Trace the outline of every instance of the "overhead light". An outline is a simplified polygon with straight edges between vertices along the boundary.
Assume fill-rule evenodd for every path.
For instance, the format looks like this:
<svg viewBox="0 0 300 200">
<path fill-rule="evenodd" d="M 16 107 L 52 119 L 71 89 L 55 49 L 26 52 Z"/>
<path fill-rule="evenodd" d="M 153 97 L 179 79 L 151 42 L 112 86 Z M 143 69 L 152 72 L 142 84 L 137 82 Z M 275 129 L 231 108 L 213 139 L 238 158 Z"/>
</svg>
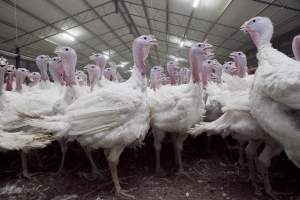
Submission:
<svg viewBox="0 0 300 200">
<path fill-rule="evenodd" d="M 65 39 L 69 40 L 70 41 L 75 41 L 75 38 L 72 36 L 66 33 L 62 33 L 61 36 Z"/>
<path fill-rule="evenodd" d="M 103 54 L 106 59 L 109 59 L 110 57 L 110 56 L 104 53 L 105 54 Z"/>
<path fill-rule="evenodd" d="M 176 62 L 180 61 L 181 62 L 185 62 L 188 61 L 184 58 L 177 56 L 172 55 L 168 55 L 168 57 Z"/>
<path fill-rule="evenodd" d="M 194 8 L 198 7 L 200 0 L 193 0 L 193 4 L 192 7 Z"/>
<path fill-rule="evenodd" d="M 184 41 L 181 41 L 179 45 L 181 47 L 185 46 L 184 45 Z"/>
<path fill-rule="evenodd" d="M 124 62 L 119 62 L 121 63 L 117 66 L 124 67 L 128 64 L 130 63 L 126 61 Z"/>
</svg>

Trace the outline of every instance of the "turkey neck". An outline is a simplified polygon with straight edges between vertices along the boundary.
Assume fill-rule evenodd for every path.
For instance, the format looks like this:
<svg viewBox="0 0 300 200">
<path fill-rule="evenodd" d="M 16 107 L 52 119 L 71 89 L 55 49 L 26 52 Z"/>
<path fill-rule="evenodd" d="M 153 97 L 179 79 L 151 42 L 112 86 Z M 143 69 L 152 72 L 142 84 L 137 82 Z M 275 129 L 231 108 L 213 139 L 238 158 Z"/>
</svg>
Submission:
<svg viewBox="0 0 300 200">
<path fill-rule="evenodd" d="M 239 59 L 235 59 L 234 61 L 235 61 L 238 71 L 238 76 L 241 78 L 243 78 L 245 74 L 245 66 L 242 65 Z"/>
<path fill-rule="evenodd" d="M 75 70 L 77 59 L 77 55 L 73 55 L 67 58 L 63 58 L 62 61 L 63 67 L 65 72 L 65 76 L 66 86 L 72 86 L 76 84 L 75 81 Z"/>
<path fill-rule="evenodd" d="M 294 55 L 296 60 L 299 61 L 300 61 L 300 38 L 299 36 L 295 38 L 294 38 L 292 46 L 293 52 Z"/>
<path fill-rule="evenodd" d="M 5 74 L 5 70 L 1 69 L 0 70 L 0 95 L 4 94 L 3 93 L 4 78 Z"/>
<path fill-rule="evenodd" d="M 205 75 L 203 65 L 204 59 L 200 58 L 200 56 L 196 56 L 192 54 L 194 53 L 190 53 L 190 60 L 192 68 L 192 78 L 194 83 L 198 82 L 200 81 L 199 72 L 201 72 L 201 80 L 204 80 L 205 79 Z"/>
<path fill-rule="evenodd" d="M 12 91 L 13 89 L 13 82 L 14 74 L 12 73 L 8 73 L 7 77 L 6 88 L 7 91 Z"/>
<path fill-rule="evenodd" d="M 47 73 L 47 65 L 49 64 L 45 63 L 42 63 L 40 68 L 41 76 L 41 80 L 46 82 L 47 81 L 49 80 L 49 77 Z"/>
<path fill-rule="evenodd" d="M 171 85 L 176 85 L 175 75 L 174 70 L 169 70 L 171 71 L 167 73 L 169 73 L 170 81 Z"/>
<path fill-rule="evenodd" d="M 26 78 L 21 75 L 18 76 L 16 76 L 16 91 L 21 92 L 22 88 L 22 84 L 24 83 L 25 79 Z"/>
<path fill-rule="evenodd" d="M 98 67 L 99 65 L 100 70 L 99 75 L 101 81 L 104 77 L 104 70 L 106 65 L 106 61 L 100 61 L 96 60 L 95 62 Z"/>
<path fill-rule="evenodd" d="M 133 44 L 133 48 L 132 46 L 133 52 L 133 58 L 135 66 L 137 67 L 140 73 L 144 78 L 145 74 L 145 71 L 146 67 L 144 61 L 144 54 L 143 47 L 142 47 L 134 41 Z"/>
</svg>

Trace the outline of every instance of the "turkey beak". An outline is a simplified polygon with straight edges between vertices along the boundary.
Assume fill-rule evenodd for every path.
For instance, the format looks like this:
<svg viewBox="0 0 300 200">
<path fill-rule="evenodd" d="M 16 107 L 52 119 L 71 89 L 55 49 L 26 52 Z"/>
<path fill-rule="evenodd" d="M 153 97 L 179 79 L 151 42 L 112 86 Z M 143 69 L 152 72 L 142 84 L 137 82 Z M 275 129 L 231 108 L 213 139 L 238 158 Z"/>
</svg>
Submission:
<svg viewBox="0 0 300 200">
<path fill-rule="evenodd" d="M 213 46 L 210 44 L 206 44 L 206 47 L 204 47 L 204 50 L 213 50 Z"/>
<path fill-rule="evenodd" d="M 248 21 L 244 23 L 240 28 L 240 30 L 244 32 L 248 32 L 248 26 L 247 25 Z"/>
<path fill-rule="evenodd" d="M 59 48 L 57 48 L 59 47 L 55 48 L 54 52 L 55 54 L 59 54 L 60 52 Z"/>
<path fill-rule="evenodd" d="M 155 46 L 159 44 L 158 43 L 157 39 L 153 38 L 150 42 L 150 45 L 154 46 L 155 44 Z"/>
<path fill-rule="evenodd" d="M 229 57 L 233 59 L 237 58 L 236 57 L 235 53 L 230 53 Z"/>
</svg>

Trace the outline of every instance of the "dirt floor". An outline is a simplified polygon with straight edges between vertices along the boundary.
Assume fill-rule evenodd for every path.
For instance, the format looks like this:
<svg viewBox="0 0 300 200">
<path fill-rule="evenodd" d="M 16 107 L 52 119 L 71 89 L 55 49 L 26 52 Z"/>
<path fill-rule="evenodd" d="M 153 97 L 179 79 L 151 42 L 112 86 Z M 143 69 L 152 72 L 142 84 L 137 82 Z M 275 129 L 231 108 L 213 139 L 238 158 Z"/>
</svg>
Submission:
<svg viewBox="0 0 300 200">
<path fill-rule="evenodd" d="M 163 144 L 162 157 L 162 165 L 166 172 L 166 176 L 161 177 L 154 175 L 154 151 L 151 144 L 151 138 L 148 138 L 144 147 L 136 151 L 130 150 L 126 150 L 122 155 L 119 167 L 119 175 L 121 179 L 121 185 L 138 199 L 145 200 L 232 200 L 264 200 L 269 198 L 262 193 L 256 194 L 247 180 L 248 176 L 247 170 L 241 168 L 234 164 L 237 157 L 235 153 L 229 153 L 224 146 L 223 139 L 215 138 L 212 142 L 210 153 L 205 152 L 206 140 L 204 137 L 196 139 L 188 139 L 185 144 L 183 158 L 187 175 L 177 174 L 174 165 L 172 146 L 168 141 Z M 67 156 L 64 175 L 59 175 L 54 173 L 58 167 L 60 158 L 60 153 L 57 145 L 53 145 L 37 152 L 32 152 L 30 158 L 30 170 L 33 172 L 42 172 L 32 177 L 29 181 L 17 175 L 20 171 L 20 160 L 18 152 L 10 152 L 1 155 L 0 174 L 0 200 L 99 200 L 119 199 L 112 193 L 112 185 L 109 172 L 102 151 L 97 151 L 92 154 L 99 164 L 99 168 L 104 170 L 105 178 L 92 181 L 88 181 L 81 175 L 89 170 L 89 163 L 79 145 L 75 144 L 71 144 Z M 270 170 L 272 179 L 272 183 L 275 191 L 285 194 L 278 197 L 283 200 L 296 200 L 298 195 L 300 195 L 300 171 L 283 156 L 274 160 Z"/>
</svg>

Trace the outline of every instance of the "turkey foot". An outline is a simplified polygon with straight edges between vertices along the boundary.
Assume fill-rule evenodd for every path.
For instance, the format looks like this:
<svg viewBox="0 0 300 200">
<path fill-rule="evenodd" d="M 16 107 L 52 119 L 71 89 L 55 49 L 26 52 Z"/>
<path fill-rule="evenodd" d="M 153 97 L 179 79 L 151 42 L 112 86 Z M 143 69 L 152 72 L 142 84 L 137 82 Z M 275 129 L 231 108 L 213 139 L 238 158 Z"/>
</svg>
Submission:
<svg viewBox="0 0 300 200">
<path fill-rule="evenodd" d="M 126 199 L 136 199 L 134 195 L 131 195 L 127 193 L 128 191 L 121 189 L 118 191 L 116 191 L 116 195 L 122 198 L 122 197 Z"/>
</svg>

